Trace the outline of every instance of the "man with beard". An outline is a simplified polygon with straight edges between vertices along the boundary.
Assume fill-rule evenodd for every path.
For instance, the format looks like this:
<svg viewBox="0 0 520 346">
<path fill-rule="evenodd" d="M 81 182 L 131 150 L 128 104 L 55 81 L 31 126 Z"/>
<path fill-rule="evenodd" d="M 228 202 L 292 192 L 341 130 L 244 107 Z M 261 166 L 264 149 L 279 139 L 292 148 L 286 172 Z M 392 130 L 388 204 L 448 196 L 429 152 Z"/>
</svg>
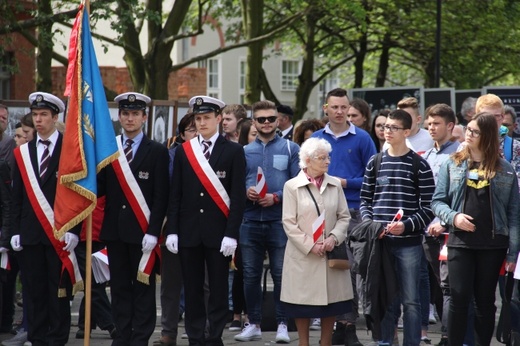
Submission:
<svg viewBox="0 0 520 346">
<path fill-rule="evenodd" d="M 270 269 L 274 285 L 274 295 L 276 310 L 276 318 L 278 326 L 276 337 L 276 343 L 289 343 L 290 339 L 287 332 L 287 319 L 280 301 L 281 280 L 283 260 L 287 238 L 282 225 L 282 193 L 285 182 L 297 175 L 299 171 L 299 148 L 297 144 L 276 134 L 278 124 L 276 104 L 268 100 L 256 102 L 252 106 L 252 112 L 255 126 L 258 132 L 258 138 L 244 148 L 246 157 L 246 177 L 247 199 L 243 222 L 240 229 L 240 246 L 242 253 L 244 284 L 244 290 L 250 323 L 246 324 L 242 332 L 234 337 L 237 341 L 249 341 L 261 339 L 261 316 L 262 299 L 261 280 L 263 268 L 264 255 L 267 250 L 269 257 Z M 263 172 L 267 189 L 263 193 L 256 190 L 258 170 L 259 166 Z"/>
</svg>

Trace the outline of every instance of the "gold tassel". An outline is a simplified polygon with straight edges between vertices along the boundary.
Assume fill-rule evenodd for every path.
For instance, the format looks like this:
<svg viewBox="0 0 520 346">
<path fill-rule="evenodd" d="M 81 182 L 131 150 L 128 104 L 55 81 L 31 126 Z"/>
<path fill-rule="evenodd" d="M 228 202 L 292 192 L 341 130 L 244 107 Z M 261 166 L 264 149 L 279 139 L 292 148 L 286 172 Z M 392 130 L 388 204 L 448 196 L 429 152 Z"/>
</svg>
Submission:
<svg viewBox="0 0 520 346">
<path fill-rule="evenodd" d="M 145 273 L 144 272 L 138 271 L 137 276 L 137 280 L 142 283 L 148 285 L 149 285 L 149 275 Z"/>
<path fill-rule="evenodd" d="M 84 291 L 84 281 L 82 280 L 77 282 L 76 282 L 73 287 L 72 292 L 73 297 L 77 292 L 82 291 Z"/>
<path fill-rule="evenodd" d="M 59 298 L 63 298 L 67 297 L 66 289 L 64 288 L 58 288 L 58 296 Z"/>
</svg>

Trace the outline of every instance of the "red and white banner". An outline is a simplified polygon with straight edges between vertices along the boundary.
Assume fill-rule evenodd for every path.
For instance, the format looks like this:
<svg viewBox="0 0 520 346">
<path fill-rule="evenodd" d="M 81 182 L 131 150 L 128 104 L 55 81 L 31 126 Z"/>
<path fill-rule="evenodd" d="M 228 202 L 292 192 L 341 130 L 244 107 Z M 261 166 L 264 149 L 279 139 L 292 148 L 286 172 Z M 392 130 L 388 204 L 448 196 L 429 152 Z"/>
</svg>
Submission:
<svg viewBox="0 0 520 346">
<path fill-rule="evenodd" d="M 189 141 L 183 143 L 183 149 L 184 149 L 188 160 L 199 180 L 215 203 L 227 218 L 229 214 L 230 202 L 229 195 L 206 158 L 204 156 L 197 136 Z"/>
<path fill-rule="evenodd" d="M 118 148 L 120 154 L 117 160 L 112 163 L 115 172 L 118 177 L 118 180 L 125 196 L 129 203 L 133 211 L 144 234 L 146 234 L 149 225 L 149 221 L 151 212 L 147 205 L 146 200 L 132 172 L 124 153 L 121 140 L 121 136 L 117 136 L 116 140 Z M 137 280 L 145 284 L 149 284 L 149 277 L 153 270 L 155 264 L 156 256 L 152 255 L 155 253 L 160 259 L 160 252 L 159 241 L 153 251 L 149 252 L 143 252 L 138 269 Z"/>
<path fill-rule="evenodd" d="M 69 274 L 73 288 L 73 294 L 84 288 L 82 279 L 76 257 L 74 251 L 70 252 L 63 250 L 65 243 L 56 239 L 53 232 L 54 220 L 54 211 L 40 188 L 39 183 L 31 163 L 31 160 L 27 143 L 14 150 L 14 155 L 18 165 L 20 167 L 20 171 L 30 203 L 48 238 L 59 257 L 62 263 L 62 273 L 65 268 Z M 66 293 L 60 289 L 58 295 Z"/>
<path fill-rule="evenodd" d="M 264 198 L 267 192 L 267 184 L 265 178 L 265 176 L 261 167 L 259 165 L 257 172 L 257 176 L 255 190 L 261 198 Z"/>
<path fill-rule="evenodd" d="M 314 242 L 316 242 L 324 235 L 325 227 L 325 211 L 323 211 L 319 216 L 313 223 L 312 225 L 313 237 Z"/>
</svg>

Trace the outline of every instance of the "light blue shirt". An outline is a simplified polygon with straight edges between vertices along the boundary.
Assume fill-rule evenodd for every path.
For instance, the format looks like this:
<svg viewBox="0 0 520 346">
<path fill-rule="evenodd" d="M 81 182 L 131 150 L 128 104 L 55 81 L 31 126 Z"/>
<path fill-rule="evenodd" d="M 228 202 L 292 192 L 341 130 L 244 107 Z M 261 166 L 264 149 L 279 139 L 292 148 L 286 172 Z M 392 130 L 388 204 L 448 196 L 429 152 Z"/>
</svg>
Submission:
<svg viewBox="0 0 520 346">
<path fill-rule="evenodd" d="M 265 178 L 267 186 L 267 193 L 275 193 L 278 195 L 280 202 L 269 207 L 263 207 L 247 199 L 244 217 L 245 219 L 257 221 L 270 221 L 281 220 L 282 214 L 283 187 L 286 182 L 296 176 L 300 172 L 299 163 L 299 146 L 295 143 L 276 135 L 273 139 L 267 143 L 263 143 L 259 138 L 244 147 L 246 162 L 246 189 L 256 185 L 258 167 L 262 168 Z"/>
</svg>

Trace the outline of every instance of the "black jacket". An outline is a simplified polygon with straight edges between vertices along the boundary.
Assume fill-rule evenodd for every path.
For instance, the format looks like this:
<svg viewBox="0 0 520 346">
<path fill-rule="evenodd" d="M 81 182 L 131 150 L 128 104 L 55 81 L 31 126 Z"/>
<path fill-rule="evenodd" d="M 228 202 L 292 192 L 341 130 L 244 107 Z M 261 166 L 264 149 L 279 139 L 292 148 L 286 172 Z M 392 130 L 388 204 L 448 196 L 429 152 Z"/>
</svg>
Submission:
<svg viewBox="0 0 520 346">
<path fill-rule="evenodd" d="M 1 227 L 0 246 L 2 247 L 9 248 L 9 239 L 11 232 L 11 218 L 10 220 L 11 212 L 11 203 L 12 199 L 11 184 L 11 172 L 6 160 L 0 160 L 0 201 L 1 211 L 0 215 L 1 219 L 0 223 Z"/>
<path fill-rule="evenodd" d="M 355 262 L 353 269 L 362 277 L 365 282 L 365 290 L 362 304 L 369 329 L 375 330 L 379 330 L 381 322 L 388 307 L 398 293 L 397 276 L 393 264 L 391 255 L 387 246 L 381 241 L 378 238 L 383 229 L 382 224 L 371 220 L 365 220 L 355 227 L 351 232 L 349 236 L 349 244 L 352 250 Z"/>
</svg>

